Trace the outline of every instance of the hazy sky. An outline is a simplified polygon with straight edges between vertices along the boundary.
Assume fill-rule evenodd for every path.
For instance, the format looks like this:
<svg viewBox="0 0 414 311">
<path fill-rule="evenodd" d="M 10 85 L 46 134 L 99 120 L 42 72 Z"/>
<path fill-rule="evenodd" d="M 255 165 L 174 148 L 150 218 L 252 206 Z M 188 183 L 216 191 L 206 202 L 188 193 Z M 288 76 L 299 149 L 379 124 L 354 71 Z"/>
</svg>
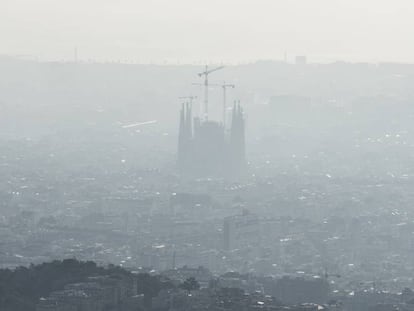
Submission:
<svg viewBox="0 0 414 311">
<path fill-rule="evenodd" d="M 175 0 L 0 0 L 0 54 L 18 54 L 38 56 L 44 59 L 73 59 L 76 45 L 80 59 L 153 61 L 178 60 L 182 62 L 195 61 L 246 61 L 260 59 L 282 59 L 285 51 L 291 60 L 295 54 L 306 55 L 311 61 L 350 60 L 414 62 L 414 41 L 412 31 L 414 27 L 414 0 Z"/>
</svg>

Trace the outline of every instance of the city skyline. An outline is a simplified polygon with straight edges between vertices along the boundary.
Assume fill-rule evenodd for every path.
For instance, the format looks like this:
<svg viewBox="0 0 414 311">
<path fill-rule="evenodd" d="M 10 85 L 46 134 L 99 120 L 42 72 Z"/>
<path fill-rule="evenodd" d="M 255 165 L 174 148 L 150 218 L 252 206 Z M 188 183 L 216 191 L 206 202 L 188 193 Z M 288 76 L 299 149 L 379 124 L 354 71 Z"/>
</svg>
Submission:
<svg viewBox="0 0 414 311">
<path fill-rule="evenodd" d="M 414 311 L 414 104 L 414 43 L 410 42 L 414 8 L 411 0 L 220 0 L 69 0 L 0 0 L 0 176 L 0 311 Z"/>
<path fill-rule="evenodd" d="M 161 0 L 148 2 L 138 1 L 74 1 L 64 4 L 48 0 L 35 1 L 21 0 L 14 1 L 4 0 L 0 6 L 0 33 L 3 39 L 0 54 L 11 55 L 28 55 L 43 60 L 70 60 L 74 59 L 104 61 L 132 61 L 140 63 L 153 63 L 176 62 L 185 63 L 208 62 L 250 62 L 263 59 L 280 60 L 287 58 L 291 60 L 297 55 L 307 55 L 311 62 L 351 61 L 382 62 L 414 62 L 414 46 L 408 39 L 414 23 L 411 19 L 414 5 L 407 0 L 398 0 L 390 7 L 386 1 L 340 1 L 315 0 L 311 2 L 299 0 L 291 1 L 275 1 L 261 0 L 255 6 L 251 0 L 239 1 L 230 0 L 225 2 L 213 1 L 206 3 L 185 0 L 169 1 Z"/>
</svg>

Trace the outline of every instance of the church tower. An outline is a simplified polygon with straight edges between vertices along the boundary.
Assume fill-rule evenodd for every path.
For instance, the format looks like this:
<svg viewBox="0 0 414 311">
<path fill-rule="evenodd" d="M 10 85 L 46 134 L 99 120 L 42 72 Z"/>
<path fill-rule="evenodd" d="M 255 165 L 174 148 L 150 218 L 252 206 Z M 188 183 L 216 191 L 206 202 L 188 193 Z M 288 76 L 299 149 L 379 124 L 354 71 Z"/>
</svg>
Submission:
<svg viewBox="0 0 414 311">
<path fill-rule="evenodd" d="M 226 131 L 222 123 L 214 121 L 197 118 L 192 119 L 192 109 L 191 105 L 187 103 L 182 105 L 180 113 L 180 119 L 178 143 L 178 168 L 181 174 L 196 177 L 223 177 L 231 179 L 238 179 L 244 175 L 246 168 L 245 135 L 245 121 L 242 107 L 239 103 L 234 105 L 230 130 Z"/>
<path fill-rule="evenodd" d="M 245 135 L 245 121 L 242 107 L 241 107 L 240 103 L 235 103 L 233 107 L 230 133 L 229 152 L 229 164 L 228 162 L 231 177 L 239 177 L 244 174 L 246 167 Z"/>
</svg>

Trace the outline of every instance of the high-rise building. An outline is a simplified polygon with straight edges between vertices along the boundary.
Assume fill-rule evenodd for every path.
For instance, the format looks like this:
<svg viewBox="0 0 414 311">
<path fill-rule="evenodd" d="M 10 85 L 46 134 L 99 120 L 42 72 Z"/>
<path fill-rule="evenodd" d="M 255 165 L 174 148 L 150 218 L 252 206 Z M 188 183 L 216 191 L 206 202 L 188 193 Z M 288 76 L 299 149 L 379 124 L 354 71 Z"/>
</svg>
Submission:
<svg viewBox="0 0 414 311">
<path fill-rule="evenodd" d="M 192 108 L 190 104 L 183 104 L 181 109 L 180 116 L 178 151 L 178 167 L 181 174 L 199 177 L 217 177 L 238 178 L 244 175 L 246 166 L 245 143 L 245 122 L 242 107 L 238 104 L 234 104 L 230 129 L 226 130 L 221 122 L 206 120 L 202 120 L 198 117 L 192 118 Z"/>
</svg>

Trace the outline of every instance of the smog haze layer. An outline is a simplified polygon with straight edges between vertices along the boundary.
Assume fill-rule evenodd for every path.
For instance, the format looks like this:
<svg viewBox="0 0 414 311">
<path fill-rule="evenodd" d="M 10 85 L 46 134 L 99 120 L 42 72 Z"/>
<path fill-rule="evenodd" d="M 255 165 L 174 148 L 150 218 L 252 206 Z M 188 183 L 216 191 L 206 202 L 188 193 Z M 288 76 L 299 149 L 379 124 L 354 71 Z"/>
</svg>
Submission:
<svg viewBox="0 0 414 311">
<path fill-rule="evenodd" d="M 173 1 L 165 0 L 139 1 L 125 0 L 86 0 L 61 1 L 45 0 L 3 0 L 0 4 L 0 34 L 2 38 L 0 54 L 15 55 L 26 55 L 46 60 L 73 60 L 75 53 L 80 60 L 123 61 L 147 63 L 180 62 L 245 62 L 263 59 L 279 60 L 297 55 L 308 55 L 312 61 L 330 62 L 335 60 L 376 62 L 381 61 L 414 62 L 414 44 L 410 38 L 414 23 L 412 16 L 414 12 L 414 4 L 408 0 L 396 0 L 391 3 L 386 0 L 289 0 L 229 0 L 223 1 L 177 0 Z"/>
</svg>

